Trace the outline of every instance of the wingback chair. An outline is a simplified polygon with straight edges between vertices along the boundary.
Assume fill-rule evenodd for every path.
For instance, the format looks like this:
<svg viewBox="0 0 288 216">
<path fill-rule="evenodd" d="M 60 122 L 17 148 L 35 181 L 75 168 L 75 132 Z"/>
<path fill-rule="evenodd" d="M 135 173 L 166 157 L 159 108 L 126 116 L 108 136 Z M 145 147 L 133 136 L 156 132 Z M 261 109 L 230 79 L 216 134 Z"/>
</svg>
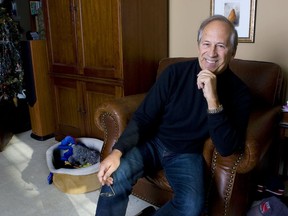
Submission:
<svg viewBox="0 0 288 216">
<path fill-rule="evenodd" d="M 226 157 L 222 157 L 216 150 L 210 138 L 206 140 L 203 152 L 207 167 L 207 181 L 206 185 L 207 195 L 206 206 L 208 210 L 208 215 L 223 215 L 236 216 L 245 215 L 251 204 L 253 197 L 253 193 L 256 189 L 255 185 L 261 174 L 277 170 L 277 161 L 270 159 L 272 155 L 277 153 L 277 148 L 278 127 L 281 111 L 281 97 L 283 79 L 283 75 L 280 67 L 276 64 L 268 62 L 252 61 L 236 59 L 231 62 L 230 66 L 233 72 L 246 83 L 250 90 L 253 98 L 253 104 L 247 130 L 247 135 L 245 149 L 243 153 L 236 154 Z M 145 96 L 145 94 L 139 94 L 125 97 L 104 103 L 95 111 L 95 123 L 104 133 L 104 143 L 101 155 L 102 160 L 109 154 L 113 146 L 125 128 L 129 120 L 133 113 Z M 157 206 L 161 206 L 174 196 L 162 170 L 155 175 L 139 179 L 133 189 L 133 194 L 146 201 Z M 188 61 L 193 58 L 168 58 L 160 61 L 158 71 L 158 75 L 170 64 L 181 61 Z"/>
</svg>

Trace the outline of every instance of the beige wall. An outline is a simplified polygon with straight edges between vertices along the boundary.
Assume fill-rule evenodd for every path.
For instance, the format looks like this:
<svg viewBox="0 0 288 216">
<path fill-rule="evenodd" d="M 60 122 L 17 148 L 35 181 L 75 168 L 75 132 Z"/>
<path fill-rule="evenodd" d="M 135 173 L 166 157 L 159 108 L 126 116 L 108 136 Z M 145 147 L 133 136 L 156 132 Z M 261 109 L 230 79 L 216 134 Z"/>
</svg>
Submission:
<svg viewBox="0 0 288 216">
<path fill-rule="evenodd" d="M 255 43 L 240 43 L 238 47 L 236 58 L 256 60 L 270 61 L 278 63 L 282 68 L 286 76 L 288 76 L 288 15 L 287 11 L 288 5 L 288 0 L 278 0 L 274 1 L 268 0 L 257 0 L 256 13 Z M 210 0 L 170 0 L 170 57 L 176 57 L 181 56 L 188 57 L 197 55 L 197 50 L 196 37 L 198 28 L 201 21 L 210 15 Z"/>
</svg>

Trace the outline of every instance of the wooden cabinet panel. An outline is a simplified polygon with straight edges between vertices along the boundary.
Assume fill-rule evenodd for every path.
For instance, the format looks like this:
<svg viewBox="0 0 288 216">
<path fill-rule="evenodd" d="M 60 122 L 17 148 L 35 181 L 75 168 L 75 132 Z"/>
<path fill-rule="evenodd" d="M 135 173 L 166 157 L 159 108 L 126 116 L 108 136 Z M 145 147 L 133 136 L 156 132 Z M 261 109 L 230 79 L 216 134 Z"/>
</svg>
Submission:
<svg viewBox="0 0 288 216">
<path fill-rule="evenodd" d="M 168 0 L 123 0 L 121 3 L 121 20 L 122 42 L 121 46 L 123 54 L 123 69 L 124 91 L 124 95 L 129 95 L 137 93 L 147 92 L 155 81 L 159 61 L 163 58 L 168 57 Z"/>
<path fill-rule="evenodd" d="M 119 33 L 119 21 L 118 12 L 119 8 L 118 4 L 118 0 L 108 0 L 102 1 L 86 0 L 84 4 L 82 0 L 81 7 L 81 27 L 81 35 L 83 47 L 78 51 L 81 51 L 78 56 L 82 55 L 84 74 L 94 76 L 108 78 L 121 78 L 121 74 L 119 73 L 120 67 L 119 61 L 120 57 L 119 42 L 120 37 Z"/>
<path fill-rule="evenodd" d="M 78 94 L 79 90 L 79 84 L 74 80 L 55 78 L 54 81 L 54 90 L 55 98 L 56 114 L 57 126 L 56 124 L 57 129 L 55 134 L 56 138 L 60 135 L 64 136 L 69 134 L 73 136 L 78 137 L 83 133 L 81 129 L 81 115 L 84 111 L 82 107 L 81 99 L 80 101 Z"/>
<path fill-rule="evenodd" d="M 116 87 L 112 85 L 100 84 L 98 83 L 86 82 L 83 87 L 84 87 L 83 92 L 85 96 L 85 101 L 84 101 L 87 111 L 85 117 L 85 125 L 87 133 L 88 134 L 98 138 L 103 136 L 103 132 L 98 129 L 97 128 L 94 122 L 94 113 L 98 105 L 108 100 L 115 99 L 119 87 Z"/>
<path fill-rule="evenodd" d="M 51 64 L 53 72 L 74 74 L 77 73 L 77 45 L 78 43 L 76 35 L 76 18 L 75 13 L 74 0 L 50 0 L 45 2 L 46 6 L 45 11 L 49 22 L 47 22 L 47 33 L 49 40 L 49 45 Z"/>
</svg>

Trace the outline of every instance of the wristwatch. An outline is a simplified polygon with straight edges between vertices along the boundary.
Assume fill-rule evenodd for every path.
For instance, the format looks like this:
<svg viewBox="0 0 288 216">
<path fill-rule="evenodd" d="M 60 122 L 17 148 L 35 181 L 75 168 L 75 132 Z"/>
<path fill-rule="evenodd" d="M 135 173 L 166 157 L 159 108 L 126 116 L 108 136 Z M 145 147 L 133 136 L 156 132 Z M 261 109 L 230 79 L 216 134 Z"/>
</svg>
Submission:
<svg viewBox="0 0 288 216">
<path fill-rule="evenodd" d="M 208 114 L 215 114 L 220 112 L 223 111 L 223 107 L 222 104 L 217 107 L 218 108 L 213 109 L 209 109 L 207 110 Z"/>
</svg>

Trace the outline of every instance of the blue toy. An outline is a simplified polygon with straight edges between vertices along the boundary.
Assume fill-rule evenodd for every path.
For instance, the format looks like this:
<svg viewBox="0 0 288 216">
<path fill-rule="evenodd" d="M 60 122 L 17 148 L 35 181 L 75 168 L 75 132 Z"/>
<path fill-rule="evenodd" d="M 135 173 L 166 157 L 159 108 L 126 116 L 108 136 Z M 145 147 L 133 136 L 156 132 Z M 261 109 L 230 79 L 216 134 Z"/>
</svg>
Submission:
<svg viewBox="0 0 288 216">
<path fill-rule="evenodd" d="M 76 141 L 73 137 L 69 136 L 66 136 L 61 142 L 61 143 L 58 147 L 58 148 L 60 151 L 61 161 L 68 161 L 68 159 L 72 154 L 73 156 L 73 145 L 77 144 L 76 143 Z"/>
</svg>

